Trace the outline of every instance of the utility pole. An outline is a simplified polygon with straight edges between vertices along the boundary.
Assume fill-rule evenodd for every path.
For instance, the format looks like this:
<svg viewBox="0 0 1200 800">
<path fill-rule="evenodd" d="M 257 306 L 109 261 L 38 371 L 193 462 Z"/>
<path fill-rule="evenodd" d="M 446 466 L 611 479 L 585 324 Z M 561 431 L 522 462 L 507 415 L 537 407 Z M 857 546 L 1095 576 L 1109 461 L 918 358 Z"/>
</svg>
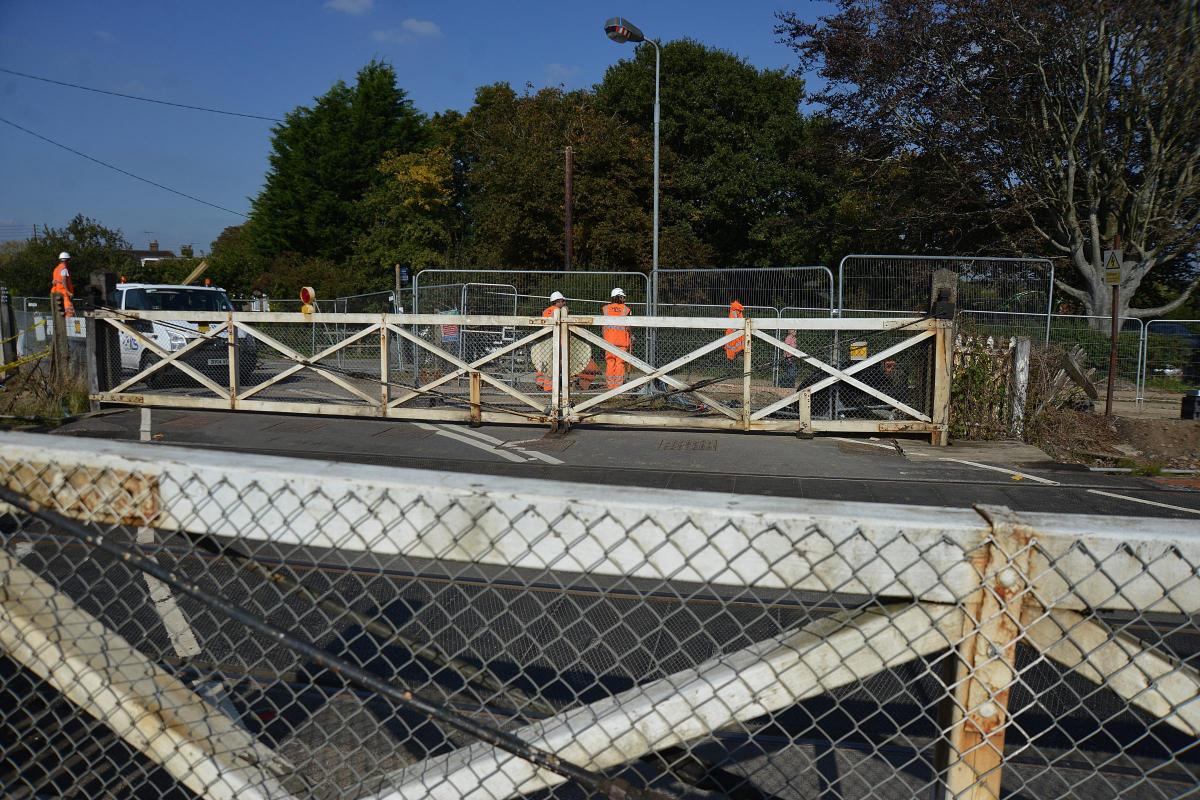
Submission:
<svg viewBox="0 0 1200 800">
<path fill-rule="evenodd" d="M 565 150 L 565 181 L 564 194 L 565 214 L 564 221 L 565 225 L 564 236 L 564 271 L 572 271 L 572 244 L 573 238 L 572 229 L 573 223 L 572 219 L 573 207 L 573 149 L 570 145 Z"/>
</svg>

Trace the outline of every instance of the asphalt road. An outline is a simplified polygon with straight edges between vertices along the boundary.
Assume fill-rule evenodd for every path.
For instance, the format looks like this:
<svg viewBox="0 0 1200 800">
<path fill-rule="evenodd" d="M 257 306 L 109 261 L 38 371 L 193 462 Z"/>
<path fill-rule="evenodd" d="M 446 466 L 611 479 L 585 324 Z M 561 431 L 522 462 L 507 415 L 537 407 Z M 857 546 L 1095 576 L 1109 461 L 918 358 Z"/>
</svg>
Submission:
<svg viewBox="0 0 1200 800">
<path fill-rule="evenodd" d="M 234 412 L 151 409 L 152 440 L 175 445 L 453 471 L 543 478 L 574 482 L 852 501 L 968 507 L 978 504 L 1005 505 L 1015 510 L 1196 519 L 1200 531 L 1200 491 L 1164 484 L 1148 478 L 1092 472 L 1075 466 L 1056 464 L 1035 448 L 1023 445 L 957 443 L 947 448 L 931 448 L 922 441 L 829 437 L 801 440 L 789 435 L 577 427 L 564 435 L 551 435 L 538 426 L 487 426 L 476 430 L 464 425 Z M 142 409 L 120 409 L 85 418 L 58 429 L 57 434 L 120 439 L 138 439 Z"/>
</svg>

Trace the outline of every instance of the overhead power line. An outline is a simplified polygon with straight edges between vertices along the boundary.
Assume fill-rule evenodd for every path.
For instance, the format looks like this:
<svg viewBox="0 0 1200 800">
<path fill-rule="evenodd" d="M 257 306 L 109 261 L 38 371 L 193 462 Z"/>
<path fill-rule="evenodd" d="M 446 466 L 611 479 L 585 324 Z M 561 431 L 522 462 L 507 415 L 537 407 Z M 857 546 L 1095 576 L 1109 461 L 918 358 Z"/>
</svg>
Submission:
<svg viewBox="0 0 1200 800">
<path fill-rule="evenodd" d="M 0 72 L 29 79 L 86 91 L 129 99 L 192 110 L 245 118 L 276 122 L 282 122 L 282 119 L 272 117 L 228 111 L 209 107 L 199 106 L 143 97 L 117 92 L 99 89 L 34 75 L 0 67 Z"/>
<path fill-rule="evenodd" d="M 245 218 L 246 214 L 210 202 L 162 184 L 140 176 L 91 156 L 30 130 L 7 119 L 0 117 L 0 122 L 8 125 L 43 141 L 95 163 L 135 179 L 172 193 L 205 205 Z"/>
</svg>

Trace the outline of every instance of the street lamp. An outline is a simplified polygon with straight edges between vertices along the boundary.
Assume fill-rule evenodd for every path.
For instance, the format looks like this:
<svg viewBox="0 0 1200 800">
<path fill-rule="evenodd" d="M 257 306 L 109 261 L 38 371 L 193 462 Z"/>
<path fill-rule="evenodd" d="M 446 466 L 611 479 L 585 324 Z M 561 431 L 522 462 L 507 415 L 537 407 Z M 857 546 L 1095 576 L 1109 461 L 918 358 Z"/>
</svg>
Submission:
<svg viewBox="0 0 1200 800">
<path fill-rule="evenodd" d="M 653 176 L 653 224 L 652 273 L 656 274 L 658 269 L 659 237 L 659 142 L 660 108 L 659 101 L 661 49 L 657 41 L 646 38 L 641 30 L 623 17 L 613 17 L 605 22 L 605 34 L 613 41 L 619 44 L 648 42 L 655 47 L 655 86 L 653 119 L 654 137 Z"/>
</svg>

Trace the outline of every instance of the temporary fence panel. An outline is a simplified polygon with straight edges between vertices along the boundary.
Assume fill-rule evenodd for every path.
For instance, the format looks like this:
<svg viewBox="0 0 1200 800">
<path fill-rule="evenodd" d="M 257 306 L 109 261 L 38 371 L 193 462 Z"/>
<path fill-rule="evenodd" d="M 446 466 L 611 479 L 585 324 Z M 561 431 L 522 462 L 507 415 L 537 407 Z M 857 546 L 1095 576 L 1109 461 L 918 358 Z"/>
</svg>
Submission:
<svg viewBox="0 0 1200 800">
<path fill-rule="evenodd" d="M 785 267 L 735 267 L 688 269 L 661 269 L 653 274 L 653 293 L 657 316 L 704 316 L 713 308 L 727 308 L 735 300 L 748 307 L 780 309 L 786 307 L 802 309 L 815 316 L 829 316 L 834 309 L 835 290 L 832 272 L 827 267 L 817 265 Z"/>
<path fill-rule="evenodd" d="M 584 798 L 808 797 L 945 799 L 1187 797 L 1200 785 L 1200 545 L 1192 522 L 784 499 L 513 479 L 12 433 L 0 435 L 0 579 L 0 767 L 10 797 L 265 798 Z"/>
<path fill-rule="evenodd" d="M 1054 264 L 1049 259 L 955 256 L 854 255 L 845 256 L 838 265 L 839 308 L 841 312 L 857 315 L 859 311 L 896 311 L 906 313 L 920 313 L 928 309 L 931 277 L 936 270 L 948 269 L 958 273 L 958 308 L 972 311 L 1000 311 L 1041 315 L 1044 326 L 1053 309 Z"/>
<path fill-rule="evenodd" d="M 1154 320 L 1146 323 L 1143 370 L 1143 387 L 1145 393 L 1170 394 L 1173 400 L 1182 391 L 1200 389 L 1200 320 Z"/>
<path fill-rule="evenodd" d="M 991 335 L 1004 337 L 1025 336 L 1036 342 L 1044 341 L 1069 348 L 1079 344 L 1083 349 L 1086 367 L 1095 369 L 1096 381 L 1106 380 L 1109 371 L 1111 336 L 1111 317 L 1075 315 L 1051 315 L 1048 327 L 1044 315 L 969 311 L 959 312 L 959 323 L 964 333 Z M 1142 320 L 1123 316 L 1119 321 L 1117 366 L 1115 390 L 1122 399 L 1134 400 L 1140 397 L 1140 382 L 1144 333 Z"/>
<path fill-rule="evenodd" d="M 496 286 L 496 302 L 506 305 L 511 299 L 509 287 L 515 291 L 518 315 L 538 315 L 549 306 L 551 292 L 558 291 L 566 297 L 573 314 L 598 314 L 604 305 L 610 302 L 612 289 L 621 287 L 635 313 L 645 314 L 650 294 L 650 279 L 645 273 L 623 272 L 481 269 L 469 270 L 424 269 L 414 276 L 414 311 L 420 313 L 435 313 L 461 309 L 463 286 L 475 284 L 477 301 L 483 303 L 487 286 Z"/>
</svg>

